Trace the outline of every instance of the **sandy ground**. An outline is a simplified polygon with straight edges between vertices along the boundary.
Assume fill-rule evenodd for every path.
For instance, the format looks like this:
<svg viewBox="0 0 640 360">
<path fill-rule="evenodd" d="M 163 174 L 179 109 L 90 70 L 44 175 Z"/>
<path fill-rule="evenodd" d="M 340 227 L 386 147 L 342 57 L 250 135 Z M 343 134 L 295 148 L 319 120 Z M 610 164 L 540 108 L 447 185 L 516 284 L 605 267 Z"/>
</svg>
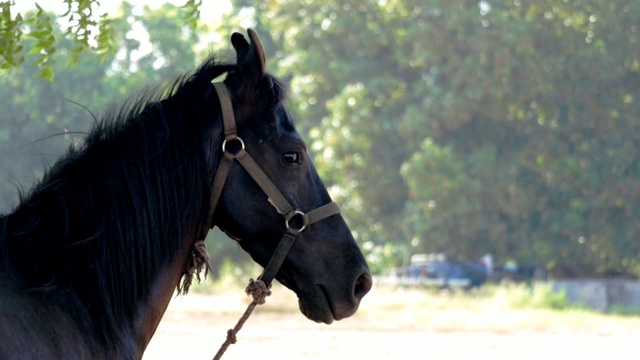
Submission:
<svg viewBox="0 0 640 360">
<path fill-rule="evenodd" d="M 364 359 L 368 360 L 409 358 L 432 359 L 581 359 L 640 359 L 640 318 L 624 318 L 586 314 L 569 315 L 546 311 L 504 309 L 494 303 L 489 304 L 463 303 L 450 308 L 445 300 L 424 298 L 411 291 L 384 293 L 374 291 L 366 298 L 355 316 L 330 325 L 316 324 L 306 319 L 298 312 L 295 296 L 286 289 L 276 288 L 266 305 L 258 307 L 238 336 L 238 343 L 229 348 L 223 358 L 227 360 L 240 359 Z M 212 359 L 225 338 L 226 330 L 232 327 L 250 300 L 239 290 L 222 295 L 191 294 L 173 300 L 144 356 L 144 360 L 165 359 Z"/>
</svg>

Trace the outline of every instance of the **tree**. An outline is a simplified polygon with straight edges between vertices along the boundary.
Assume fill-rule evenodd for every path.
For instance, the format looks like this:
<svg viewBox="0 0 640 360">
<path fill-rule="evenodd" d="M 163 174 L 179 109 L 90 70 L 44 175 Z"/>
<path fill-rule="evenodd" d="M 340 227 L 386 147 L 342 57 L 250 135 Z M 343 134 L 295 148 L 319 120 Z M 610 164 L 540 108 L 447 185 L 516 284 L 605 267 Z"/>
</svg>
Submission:
<svg viewBox="0 0 640 360">
<path fill-rule="evenodd" d="M 64 0 L 65 11 L 57 17 L 48 13 L 37 4 L 34 12 L 23 14 L 15 10 L 15 2 L 11 0 L 1 0 L 0 5 L 0 32 L 2 41 L 0 43 L 0 69 L 7 70 L 19 67 L 25 60 L 25 55 L 34 57 L 33 65 L 40 67 L 40 76 L 52 80 L 54 75 L 53 57 L 62 39 L 70 40 L 73 44 L 70 53 L 73 63 L 77 62 L 80 54 L 88 50 L 94 52 L 104 61 L 115 48 L 111 20 L 106 13 L 100 13 L 99 0 Z M 187 24 L 195 29 L 199 15 L 200 0 L 186 0 L 183 10 L 183 17 L 180 23 Z M 67 24 L 60 33 L 55 31 L 54 20 Z M 27 41 L 31 39 L 36 41 Z"/>
</svg>

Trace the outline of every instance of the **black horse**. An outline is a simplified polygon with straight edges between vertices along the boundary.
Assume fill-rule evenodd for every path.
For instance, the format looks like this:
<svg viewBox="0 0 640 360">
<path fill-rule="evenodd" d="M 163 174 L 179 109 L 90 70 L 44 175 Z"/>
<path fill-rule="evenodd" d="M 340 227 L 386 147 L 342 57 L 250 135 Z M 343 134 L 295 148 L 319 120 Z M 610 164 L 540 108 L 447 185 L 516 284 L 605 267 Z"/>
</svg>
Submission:
<svg viewBox="0 0 640 360">
<path fill-rule="evenodd" d="M 89 134 L 81 146 L 70 149 L 21 200 L 13 212 L 0 217 L 0 358 L 5 359 L 132 359 L 141 357 L 182 278 L 190 279 L 194 247 L 208 225 L 218 225 L 261 265 L 266 266 L 288 224 L 268 201 L 267 196 L 244 168 L 232 165 L 216 206 L 211 207 L 212 182 L 223 157 L 223 129 L 220 99 L 211 81 L 226 74 L 224 85 L 228 89 L 239 135 L 252 158 L 300 215 L 332 202 L 283 103 L 285 94 L 282 84 L 265 72 L 264 53 L 256 34 L 249 30 L 251 44 L 237 32 L 230 38 L 237 55 L 237 64 L 221 64 L 211 58 L 192 74 L 184 75 L 163 88 L 147 92 L 103 117 Z M 351 316 L 373 283 L 365 261 L 341 215 L 331 213 L 299 233 L 275 278 L 297 294 L 301 311 L 311 320 L 327 323 Z"/>
</svg>

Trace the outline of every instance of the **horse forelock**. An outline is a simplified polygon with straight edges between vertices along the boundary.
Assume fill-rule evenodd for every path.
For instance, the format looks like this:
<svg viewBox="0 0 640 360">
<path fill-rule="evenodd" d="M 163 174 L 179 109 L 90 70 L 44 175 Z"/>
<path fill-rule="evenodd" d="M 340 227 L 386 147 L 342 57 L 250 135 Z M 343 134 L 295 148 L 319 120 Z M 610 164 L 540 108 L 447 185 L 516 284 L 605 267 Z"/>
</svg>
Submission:
<svg viewBox="0 0 640 360">
<path fill-rule="evenodd" d="M 96 329 L 109 342 L 127 322 L 134 319 L 136 307 L 146 296 L 155 275 L 181 247 L 185 238 L 199 231 L 206 215 L 210 182 L 214 171 L 221 127 L 218 121 L 211 122 L 211 116 L 218 117 L 218 107 L 213 101 L 209 109 L 202 109 L 202 99 L 210 88 L 210 80 L 234 69 L 233 65 L 219 64 L 212 57 L 193 73 L 184 75 L 163 86 L 145 90 L 122 106 L 112 108 L 101 118 L 80 147 L 72 148 L 52 166 L 30 192 L 22 195 L 19 204 L 12 213 L 0 217 L 0 271 L 10 275 L 31 292 L 58 301 L 79 317 L 86 313 L 95 321 Z"/>
</svg>

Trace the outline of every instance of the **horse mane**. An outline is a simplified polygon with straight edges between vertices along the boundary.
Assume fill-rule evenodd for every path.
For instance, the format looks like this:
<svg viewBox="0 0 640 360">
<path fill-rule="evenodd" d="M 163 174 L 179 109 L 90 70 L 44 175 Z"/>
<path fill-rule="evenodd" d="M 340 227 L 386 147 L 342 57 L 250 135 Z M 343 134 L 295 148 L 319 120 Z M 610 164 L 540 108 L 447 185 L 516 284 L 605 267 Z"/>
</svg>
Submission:
<svg viewBox="0 0 640 360">
<path fill-rule="evenodd" d="M 117 346 L 118 334 L 130 327 L 137 305 L 146 298 L 154 278 L 160 270 L 182 246 L 185 237 L 197 235 L 205 220 L 212 176 L 217 166 L 219 136 L 222 132 L 219 117 L 219 106 L 215 100 L 205 106 L 204 98 L 213 99 L 210 81 L 235 69 L 237 65 L 221 64 L 211 57 L 193 73 L 183 75 L 168 84 L 145 90 L 119 107 L 112 107 L 101 117 L 80 146 L 72 148 L 46 171 L 45 175 L 29 192 L 21 193 L 19 203 L 11 213 L 0 216 L 0 272 L 13 279 L 23 288 L 61 306 L 82 322 L 87 318 L 93 319 L 94 330 L 100 338 Z"/>
</svg>

